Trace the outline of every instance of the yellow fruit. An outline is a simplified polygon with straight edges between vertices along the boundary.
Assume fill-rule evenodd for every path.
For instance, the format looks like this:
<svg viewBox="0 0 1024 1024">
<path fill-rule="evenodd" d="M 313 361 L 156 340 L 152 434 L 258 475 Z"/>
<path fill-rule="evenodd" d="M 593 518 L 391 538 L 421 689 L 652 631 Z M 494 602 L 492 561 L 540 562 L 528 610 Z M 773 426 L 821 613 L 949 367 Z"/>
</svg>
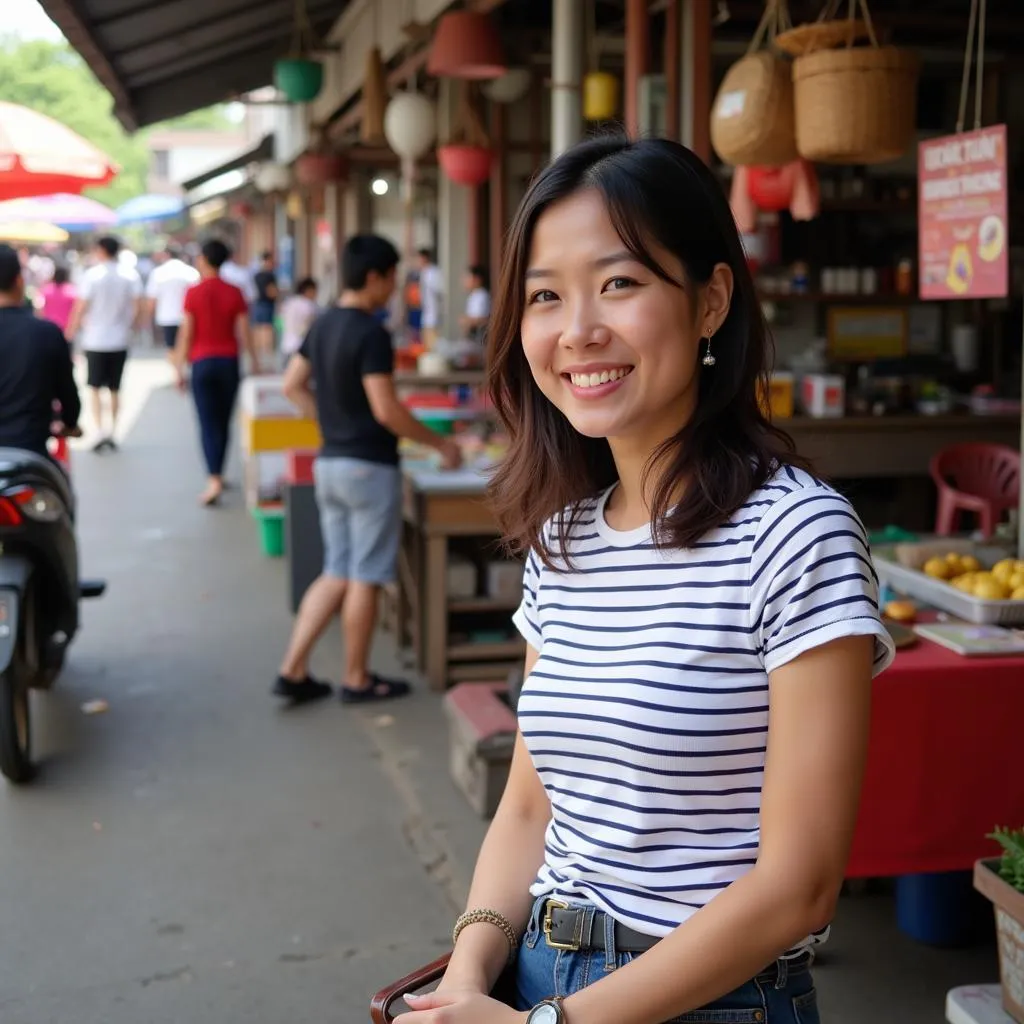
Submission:
<svg viewBox="0 0 1024 1024">
<path fill-rule="evenodd" d="M 1017 571 L 1017 562 L 1013 559 L 1004 559 L 996 564 L 991 571 L 993 576 L 1000 581 L 1005 582 Z"/>
<path fill-rule="evenodd" d="M 1012 575 L 1011 575 L 1007 581 L 1007 585 L 1013 590 L 1014 590 L 1024 587 L 1024 571 L 1019 570 Z"/>
<path fill-rule="evenodd" d="M 1010 599 L 1017 601 L 1024 601 L 1024 586 L 1020 586 L 1011 593 Z"/>
<path fill-rule="evenodd" d="M 960 565 L 963 572 L 976 572 L 980 570 L 981 566 L 977 558 L 971 555 L 965 555 L 960 558 Z"/>
<path fill-rule="evenodd" d="M 998 580 L 982 580 L 975 583 L 973 593 L 976 598 L 987 600 L 1005 600 L 1009 595 L 1009 588 L 1005 584 Z"/>
<path fill-rule="evenodd" d="M 950 570 L 949 563 L 943 558 L 935 557 L 928 560 L 923 567 L 923 571 L 928 575 L 938 579 L 946 579 L 953 575 Z"/>
<path fill-rule="evenodd" d="M 973 593 L 974 588 L 976 581 L 976 574 L 970 573 L 962 575 L 951 581 L 952 586 L 967 593 Z"/>
</svg>

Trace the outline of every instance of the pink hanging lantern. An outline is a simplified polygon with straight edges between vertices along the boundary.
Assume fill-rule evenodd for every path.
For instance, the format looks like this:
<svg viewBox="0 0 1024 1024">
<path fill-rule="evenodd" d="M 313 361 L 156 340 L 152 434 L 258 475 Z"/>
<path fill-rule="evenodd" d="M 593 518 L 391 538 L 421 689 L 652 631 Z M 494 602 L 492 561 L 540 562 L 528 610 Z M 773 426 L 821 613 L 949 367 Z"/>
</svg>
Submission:
<svg viewBox="0 0 1024 1024">
<path fill-rule="evenodd" d="M 440 167 L 450 180 L 458 184 L 469 186 L 478 186 L 487 181 L 490 176 L 495 154 L 491 148 L 482 145 L 460 144 L 441 145 L 437 150 L 437 157 Z"/>
</svg>

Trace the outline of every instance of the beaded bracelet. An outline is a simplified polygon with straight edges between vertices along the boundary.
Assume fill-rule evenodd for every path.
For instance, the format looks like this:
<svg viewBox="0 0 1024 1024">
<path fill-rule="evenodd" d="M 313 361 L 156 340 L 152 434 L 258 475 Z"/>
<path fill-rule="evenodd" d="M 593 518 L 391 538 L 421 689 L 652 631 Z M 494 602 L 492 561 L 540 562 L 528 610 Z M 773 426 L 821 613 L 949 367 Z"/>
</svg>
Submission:
<svg viewBox="0 0 1024 1024">
<path fill-rule="evenodd" d="M 467 926 L 477 923 L 487 923 L 501 930 L 509 943 L 509 952 L 508 963 L 512 964 L 515 960 L 518 944 L 518 939 L 514 928 L 505 916 L 495 911 L 488 909 L 475 909 L 464 912 L 457 920 L 453 930 L 452 938 L 453 946 L 456 944 L 461 933 Z"/>
</svg>

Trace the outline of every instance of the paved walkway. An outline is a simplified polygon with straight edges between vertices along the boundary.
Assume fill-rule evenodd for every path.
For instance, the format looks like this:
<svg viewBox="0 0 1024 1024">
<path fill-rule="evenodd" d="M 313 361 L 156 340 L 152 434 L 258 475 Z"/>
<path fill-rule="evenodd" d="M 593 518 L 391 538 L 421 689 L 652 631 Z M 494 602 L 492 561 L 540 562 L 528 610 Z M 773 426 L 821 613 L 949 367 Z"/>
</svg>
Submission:
<svg viewBox="0 0 1024 1024">
<path fill-rule="evenodd" d="M 290 624 L 281 566 L 260 558 L 255 529 L 236 490 L 225 510 L 200 510 L 193 499 L 203 482 L 190 406 L 179 393 L 157 386 L 167 373 L 159 362 L 138 362 L 128 385 L 141 412 L 116 457 L 76 452 L 73 471 L 80 500 L 84 572 L 109 579 L 108 595 L 90 605 L 58 689 L 36 701 L 37 741 L 46 769 L 34 788 L 16 791 L 0 784 L 0 1020 L 5 1024 L 178 1024 L 185 1021 L 237 1024 L 364 1021 L 369 992 L 442 951 L 452 908 L 421 862 L 430 852 L 418 837 L 415 807 L 402 801 L 373 734 L 386 728 L 378 715 L 334 705 L 282 712 L 267 691 Z M 109 713 L 86 717 L 80 705 L 95 698 L 109 701 Z M 326 649 L 318 668 L 336 679 L 336 646 Z"/>
<path fill-rule="evenodd" d="M 34 789 L 0 789 L 0 1024 L 286 1024 L 364 1023 L 369 992 L 446 949 L 454 908 L 462 901 L 483 829 L 448 780 L 446 732 L 437 696 L 424 691 L 388 708 L 344 709 L 335 704 L 281 711 L 266 692 L 290 625 L 282 564 L 260 558 L 255 529 L 236 490 L 223 510 L 200 510 L 193 499 L 203 482 L 190 404 L 168 386 L 169 372 L 158 359 L 138 359 L 129 368 L 124 447 L 116 457 L 76 451 L 73 471 L 80 498 L 84 572 L 109 578 L 108 596 L 90 605 L 59 688 L 36 702 L 38 739 L 46 770 Z M 884 890 L 845 899 L 817 977 L 824 1019 L 832 1024 L 863 1024 L 867 1021 L 939 1024 L 948 987 L 996 979 L 992 947 L 949 953 L 914 944 L 896 929 L 891 897 Z M 341 645 L 334 636 L 318 653 L 315 671 L 337 680 Z M 399 670 L 385 635 L 375 655 L 382 670 Z M 110 703 L 109 713 L 86 717 L 80 705 L 97 697 Z"/>
</svg>

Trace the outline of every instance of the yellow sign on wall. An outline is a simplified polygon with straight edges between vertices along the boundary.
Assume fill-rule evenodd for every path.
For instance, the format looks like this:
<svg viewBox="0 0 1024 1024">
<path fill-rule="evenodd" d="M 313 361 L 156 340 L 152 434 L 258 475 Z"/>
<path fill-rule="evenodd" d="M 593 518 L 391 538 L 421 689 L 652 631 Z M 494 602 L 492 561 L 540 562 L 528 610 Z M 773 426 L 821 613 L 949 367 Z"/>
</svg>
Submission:
<svg viewBox="0 0 1024 1024">
<path fill-rule="evenodd" d="M 906 353 L 909 333 L 908 312 L 905 308 L 882 308 L 839 307 L 828 310 L 828 348 L 831 358 L 850 361 L 903 357 Z"/>
</svg>

